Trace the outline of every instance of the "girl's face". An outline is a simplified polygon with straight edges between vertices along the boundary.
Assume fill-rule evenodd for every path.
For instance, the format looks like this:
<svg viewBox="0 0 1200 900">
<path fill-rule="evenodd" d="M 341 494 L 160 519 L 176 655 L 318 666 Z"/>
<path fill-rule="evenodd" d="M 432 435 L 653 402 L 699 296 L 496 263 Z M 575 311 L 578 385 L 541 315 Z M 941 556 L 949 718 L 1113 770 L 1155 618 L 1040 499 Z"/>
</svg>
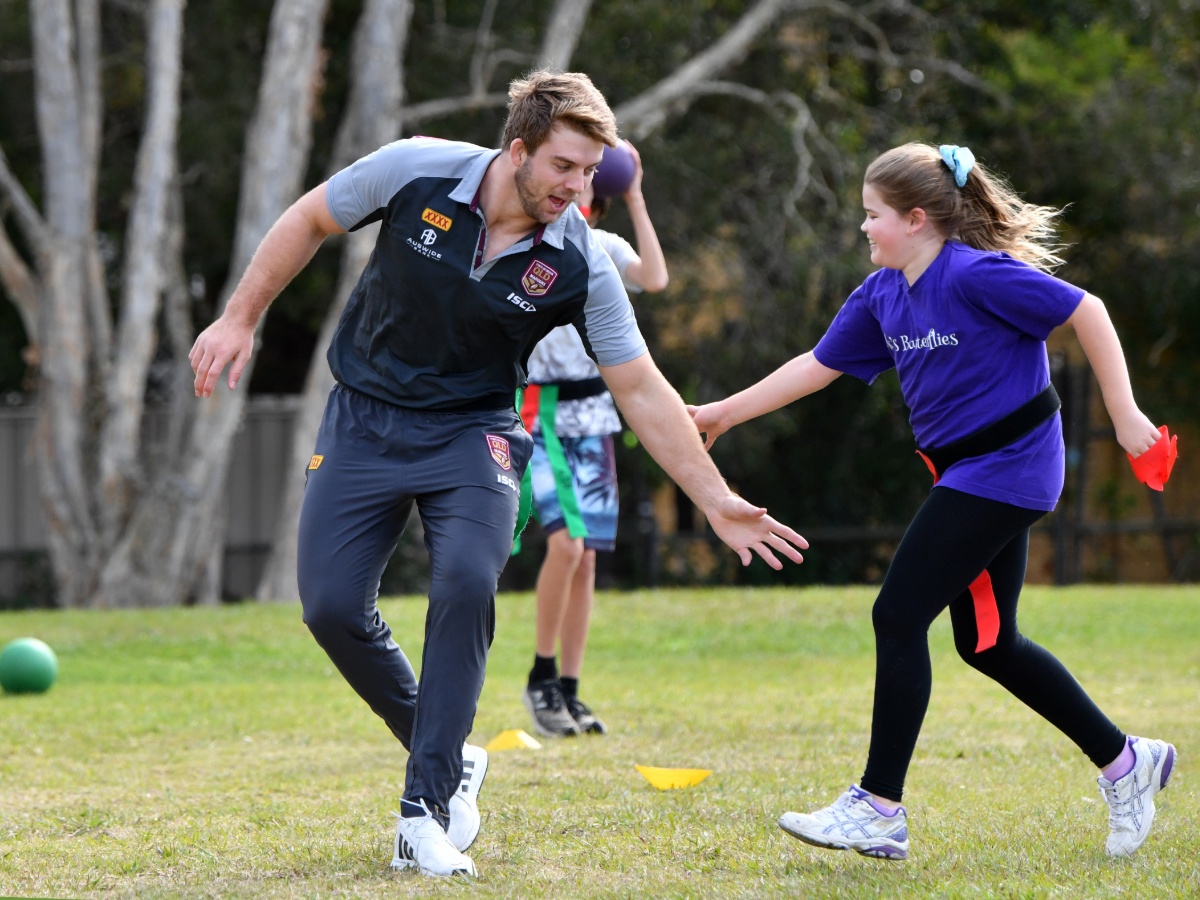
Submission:
<svg viewBox="0 0 1200 900">
<path fill-rule="evenodd" d="M 902 270 L 911 260 L 914 250 L 909 232 L 912 225 L 908 216 L 903 216 L 896 210 L 886 205 L 873 185 L 869 183 L 863 185 L 863 202 L 865 217 L 861 229 L 869 239 L 871 262 L 877 266 Z"/>
</svg>

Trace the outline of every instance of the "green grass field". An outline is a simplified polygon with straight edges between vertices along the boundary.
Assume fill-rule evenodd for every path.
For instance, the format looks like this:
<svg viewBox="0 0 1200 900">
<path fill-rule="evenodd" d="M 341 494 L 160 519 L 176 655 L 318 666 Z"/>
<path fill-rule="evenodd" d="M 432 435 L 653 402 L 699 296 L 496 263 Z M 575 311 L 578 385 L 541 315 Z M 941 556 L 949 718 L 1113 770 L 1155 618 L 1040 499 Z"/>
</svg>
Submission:
<svg viewBox="0 0 1200 900">
<path fill-rule="evenodd" d="M 873 673 L 872 589 L 666 591 L 600 595 L 583 684 L 585 697 L 609 724 L 611 735 L 544 743 L 542 750 L 494 752 L 482 798 L 483 830 L 472 852 L 481 874 L 474 884 L 427 879 L 388 868 L 406 754 L 314 645 L 294 604 L 120 612 L 34 612 L 0 614 L 0 643 L 27 634 L 45 639 L 60 655 L 60 680 L 47 695 L 0 696 L 0 894 L 22 897 L 399 897 L 425 895 L 500 897 L 1200 897 L 1200 799 L 1192 772 L 1200 745 L 1200 587 L 1088 587 L 1062 590 L 1028 588 L 1022 602 L 1023 631 L 1058 654 L 1119 726 L 1176 743 L 1181 760 L 1147 845 L 1132 859 L 1112 862 L 1102 852 L 1108 820 L 1089 762 L 1065 738 L 956 658 L 945 615 L 931 632 L 935 679 L 933 698 L 907 787 L 912 846 L 907 863 L 889 863 L 803 845 L 775 827 L 780 812 L 824 805 L 860 776 L 865 757 Z M 533 597 L 501 595 L 498 629 L 473 739 L 482 744 L 505 728 L 531 729 L 519 697 L 532 652 Z M 424 598 L 402 598 L 382 604 L 398 640 L 412 659 L 420 659 Z M 713 775 L 693 789 L 657 792 L 634 770 L 638 764 L 709 768 Z"/>
</svg>

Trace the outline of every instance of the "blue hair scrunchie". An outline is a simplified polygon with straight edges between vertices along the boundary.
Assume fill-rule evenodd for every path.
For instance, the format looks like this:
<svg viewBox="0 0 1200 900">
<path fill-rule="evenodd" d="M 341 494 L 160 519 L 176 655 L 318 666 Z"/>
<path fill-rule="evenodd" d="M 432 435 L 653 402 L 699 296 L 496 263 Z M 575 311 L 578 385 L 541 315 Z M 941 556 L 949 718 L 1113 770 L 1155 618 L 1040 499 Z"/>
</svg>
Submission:
<svg viewBox="0 0 1200 900">
<path fill-rule="evenodd" d="M 955 182 L 959 188 L 964 187 L 968 176 L 975 164 L 975 157 L 970 149 L 956 145 L 940 145 L 938 149 L 943 161 L 954 174 Z"/>
</svg>

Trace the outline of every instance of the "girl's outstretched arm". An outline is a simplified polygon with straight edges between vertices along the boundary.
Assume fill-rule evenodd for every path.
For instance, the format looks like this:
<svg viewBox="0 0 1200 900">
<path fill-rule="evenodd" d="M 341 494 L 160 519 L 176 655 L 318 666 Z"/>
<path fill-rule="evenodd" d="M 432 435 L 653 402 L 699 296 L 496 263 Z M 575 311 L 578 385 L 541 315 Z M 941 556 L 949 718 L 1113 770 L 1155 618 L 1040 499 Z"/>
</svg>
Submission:
<svg viewBox="0 0 1200 900">
<path fill-rule="evenodd" d="M 1132 456 L 1139 456 L 1159 440 L 1160 432 L 1150 419 L 1140 410 L 1134 398 L 1126 363 L 1118 336 L 1102 301 L 1090 293 L 1086 295 L 1066 323 L 1073 328 L 1100 385 L 1105 406 L 1114 424 L 1118 443 Z"/>
<path fill-rule="evenodd" d="M 842 373 L 819 363 L 810 351 L 791 360 L 760 381 L 742 391 L 723 400 L 697 407 L 687 407 L 698 430 L 705 435 L 705 448 L 710 449 L 720 435 L 734 426 L 750 419 L 778 409 L 800 398 L 816 392 L 833 382 Z"/>
</svg>

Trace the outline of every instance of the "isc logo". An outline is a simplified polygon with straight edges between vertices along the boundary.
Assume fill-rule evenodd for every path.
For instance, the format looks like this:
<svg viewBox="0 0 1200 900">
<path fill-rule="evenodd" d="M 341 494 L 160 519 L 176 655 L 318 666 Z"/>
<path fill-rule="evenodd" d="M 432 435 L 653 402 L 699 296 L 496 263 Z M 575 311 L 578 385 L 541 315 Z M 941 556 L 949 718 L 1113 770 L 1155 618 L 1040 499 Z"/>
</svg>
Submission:
<svg viewBox="0 0 1200 900">
<path fill-rule="evenodd" d="M 531 303 L 519 295 L 512 292 L 511 291 L 507 298 L 511 303 L 526 311 L 536 311 L 536 307 Z"/>
<path fill-rule="evenodd" d="M 518 486 L 514 479 L 506 475 L 499 473 L 496 474 L 497 482 L 509 487 L 513 491 L 518 491 Z"/>
<path fill-rule="evenodd" d="M 538 312 L 538 308 L 525 299 L 519 294 L 513 294 L 509 293 L 509 300 L 510 304 L 521 307 L 525 312 Z"/>
</svg>

